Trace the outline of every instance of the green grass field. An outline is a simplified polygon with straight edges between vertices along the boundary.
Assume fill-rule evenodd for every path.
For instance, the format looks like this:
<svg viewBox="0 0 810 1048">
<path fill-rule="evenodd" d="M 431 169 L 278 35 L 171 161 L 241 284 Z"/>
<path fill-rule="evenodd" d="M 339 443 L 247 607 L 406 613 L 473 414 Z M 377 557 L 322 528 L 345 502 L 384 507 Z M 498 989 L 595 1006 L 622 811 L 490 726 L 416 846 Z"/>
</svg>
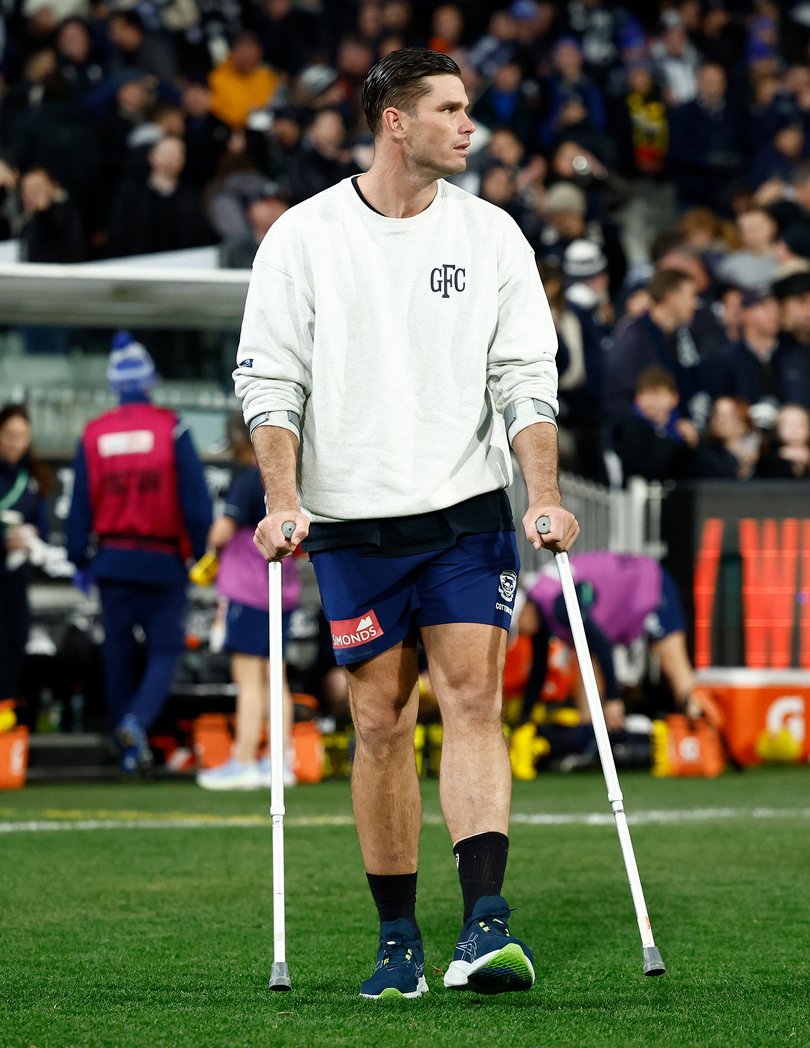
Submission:
<svg viewBox="0 0 810 1048">
<path fill-rule="evenodd" d="M 598 773 L 541 776 L 535 783 L 516 783 L 511 851 L 505 893 L 515 910 L 512 927 L 536 950 L 538 983 L 529 993 L 493 998 L 444 991 L 441 978 L 460 926 L 460 894 L 434 781 L 424 783 L 425 815 L 420 871 L 419 916 L 425 940 L 429 994 L 415 1002 L 364 1002 L 357 995 L 358 984 L 373 968 L 377 929 L 351 821 L 348 785 L 338 781 L 292 790 L 287 797 L 287 936 L 293 992 L 272 994 L 266 986 L 272 953 L 271 840 L 266 794 L 212 795 L 191 784 L 33 786 L 0 795 L 0 873 L 7 900 L 0 938 L 0 1044 L 2 1048 L 320 1046 L 641 1046 L 810 1046 L 810 906 L 810 768 L 756 769 L 715 780 L 656 780 L 642 772 L 621 775 L 633 840 L 656 940 L 670 971 L 661 979 L 643 977 L 640 941 L 603 781 Z"/>
</svg>

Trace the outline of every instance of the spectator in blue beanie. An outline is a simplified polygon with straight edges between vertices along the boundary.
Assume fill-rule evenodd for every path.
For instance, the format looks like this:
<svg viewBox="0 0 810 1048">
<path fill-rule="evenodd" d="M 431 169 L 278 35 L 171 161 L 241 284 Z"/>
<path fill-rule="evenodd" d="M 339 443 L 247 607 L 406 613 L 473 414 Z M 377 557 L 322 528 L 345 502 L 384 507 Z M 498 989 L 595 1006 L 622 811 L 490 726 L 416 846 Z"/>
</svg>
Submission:
<svg viewBox="0 0 810 1048">
<path fill-rule="evenodd" d="M 203 555 L 213 512 L 201 466 L 188 427 L 171 411 L 151 404 L 149 395 L 156 381 L 155 363 L 144 347 L 124 331 L 115 335 L 107 369 L 108 382 L 120 405 L 87 423 L 76 454 L 74 488 L 67 524 L 68 556 L 78 569 L 78 585 L 98 584 L 104 629 L 103 662 L 106 697 L 111 728 L 120 749 L 122 771 L 130 776 L 149 769 L 153 760 L 146 733 L 159 715 L 169 694 L 175 666 L 185 644 L 186 561 Z M 145 661 L 141 673 L 134 629 L 139 626 L 145 636 Z"/>
</svg>

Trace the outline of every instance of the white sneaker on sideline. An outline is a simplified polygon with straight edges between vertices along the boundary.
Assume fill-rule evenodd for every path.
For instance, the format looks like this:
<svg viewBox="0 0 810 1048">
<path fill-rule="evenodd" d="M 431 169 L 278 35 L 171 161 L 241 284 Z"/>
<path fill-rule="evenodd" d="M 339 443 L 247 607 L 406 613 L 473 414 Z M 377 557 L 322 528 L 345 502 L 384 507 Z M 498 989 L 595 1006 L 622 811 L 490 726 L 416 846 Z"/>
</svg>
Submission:
<svg viewBox="0 0 810 1048">
<path fill-rule="evenodd" d="M 206 789 L 223 791 L 230 790 L 252 790 L 261 788 L 265 783 L 257 761 L 246 764 L 239 762 L 234 757 L 225 763 L 214 768 L 199 772 L 196 779 L 198 785 Z"/>
<path fill-rule="evenodd" d="M 271 763 L 269 757 L 263 757 L 258 763 L 259 773 L 262 779 L 262 785 L 268 788 L 271 788 Z M 292 765 L 285 760 L 283 776 L 283 783 L 286 789 L 297 785 L 297 780 Z"/>
</svg>

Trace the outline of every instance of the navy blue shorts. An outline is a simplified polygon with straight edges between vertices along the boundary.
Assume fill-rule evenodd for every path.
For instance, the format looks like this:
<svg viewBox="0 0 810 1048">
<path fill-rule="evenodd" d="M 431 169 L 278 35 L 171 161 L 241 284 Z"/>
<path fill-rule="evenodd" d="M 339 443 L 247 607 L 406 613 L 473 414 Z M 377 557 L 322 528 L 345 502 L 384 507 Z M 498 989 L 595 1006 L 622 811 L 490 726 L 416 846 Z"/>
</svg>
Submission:
<svg viewBox="0 0 810 1048">
<path fill-rule="evenodd" d="M 269 625 L 268 612 L 231 600 L 228 604 L 226 614 L 224 647 L 227 652 L 257 656 L 264 658 L 269 658 Z M 282 617 L 282 648 L 286 649 L 292 612 L 283 612 Z"/>
<path fill-rule="evenodd" d="M 513 530 L 462 536 L 455 545 L 444 549 L 401 557 L 366 557 L 354 548 L 336 548 L 310 554 L 319 587 L 323 608 L 331 628 L 333 650 L 338 665 L 364 661 L 401 643 L 415 628 L 448 623 L 480 623 L 510 629 L 519 569 L 519 559 Z"/>
<path fill-rule="evenodd" d="M 644 624 L 645 631 L 650 640 L 659 640 L 676 631 L 685 631 L 686 627 L 685 617 L 676 584 L 669 572 L 662 568 L 662 591 L 660 604 L 656 610 L 648 615 Z"/>
</svg>

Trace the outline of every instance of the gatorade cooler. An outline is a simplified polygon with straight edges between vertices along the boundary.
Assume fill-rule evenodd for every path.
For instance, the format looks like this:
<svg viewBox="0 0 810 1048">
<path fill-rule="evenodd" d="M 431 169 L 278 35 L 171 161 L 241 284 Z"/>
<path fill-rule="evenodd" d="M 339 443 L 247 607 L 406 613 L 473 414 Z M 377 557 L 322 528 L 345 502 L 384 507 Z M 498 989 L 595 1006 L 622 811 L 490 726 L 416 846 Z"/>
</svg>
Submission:
<svg viewBox="0 0 810 1048">
<path fill-rule="evenodd" d="M 807 733 L 810 722 L 810 671 L 787 669 L 712 668 L 698 671 L 698 681 L 712 693 L 725 716 L 724 734 L 731 754 L 743 765 L 757 764 L 764 760 L 786 763 L 804 763 L 810 756 L 810 738 Z"/>
<path fill-rule="evenodd" d="M 193 744 L 198 766 L 203 769 L 213 768 L 225 763 L 230 759 L 233 745 L 232 718 L 229 714 L 211 713 L 200 715 L 195 719 L 193 729 Z"/>
<path fill-rule="evenodd" d="M 0 789 L 20 789 L 25 785 L 29 747 L 29 732 L 27 727 L 20 726 L 8 731 L 0 733 Z"/>
</svg>

